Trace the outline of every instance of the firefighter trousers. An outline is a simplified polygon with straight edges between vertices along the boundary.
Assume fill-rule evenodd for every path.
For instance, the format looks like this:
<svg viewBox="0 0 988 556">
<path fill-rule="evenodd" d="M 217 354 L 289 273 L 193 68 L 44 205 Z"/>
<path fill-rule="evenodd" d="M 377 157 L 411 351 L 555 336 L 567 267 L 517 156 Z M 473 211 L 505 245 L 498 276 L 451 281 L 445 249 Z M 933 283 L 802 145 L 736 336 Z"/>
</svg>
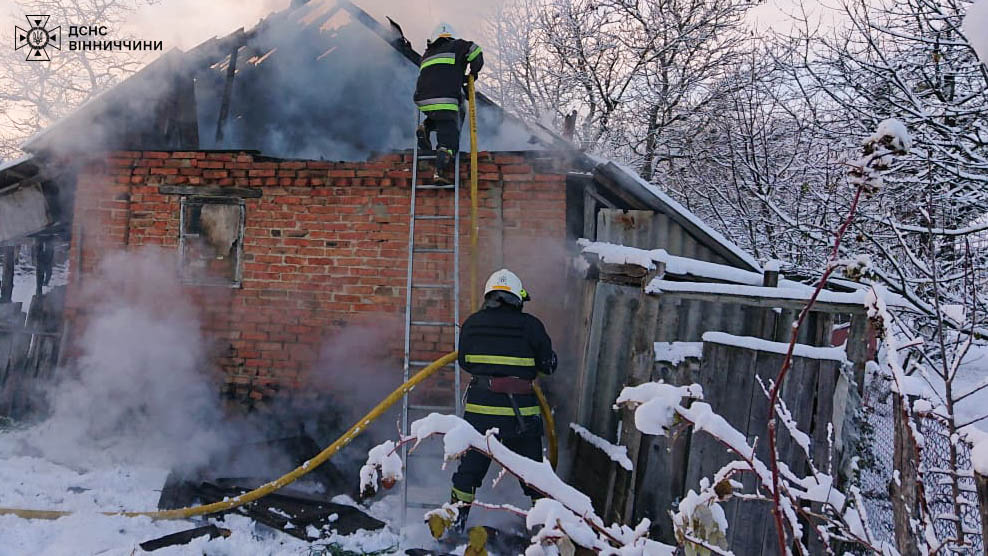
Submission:
<svg viewBox="0 0 988 556">
<path fill-rule="evenodd" d="M 461 458 L 459 465 L 452 478 L 454 492 L 454 496 L 463 501 L 471 501 L 477 489 L 482 483 L 490 467 L 491 459 L 475 450 L 468 450 Z M 541 462 L 543 458 L 542 449 L 542 434 L 532 434 L 504 436 L 498 434 L 498 438 L 506 447 L 514 452 L 533 460 Z M 542 497 L 539 493 L 522 482 L 521 485 L 526 495 L 532 498 Z"/>
<path fill-rule="evenodd" d="M 426 132 L 426 137 L 431 137 L 432 132 L 436 132 L 437 144 L 438 147 L 449 149 L 455 153 L 459 150 L 461 128 L 464 117 L 462 105 L 459 111 L 437 111 L 428 113 L 423 124 Z"/>
</svg>

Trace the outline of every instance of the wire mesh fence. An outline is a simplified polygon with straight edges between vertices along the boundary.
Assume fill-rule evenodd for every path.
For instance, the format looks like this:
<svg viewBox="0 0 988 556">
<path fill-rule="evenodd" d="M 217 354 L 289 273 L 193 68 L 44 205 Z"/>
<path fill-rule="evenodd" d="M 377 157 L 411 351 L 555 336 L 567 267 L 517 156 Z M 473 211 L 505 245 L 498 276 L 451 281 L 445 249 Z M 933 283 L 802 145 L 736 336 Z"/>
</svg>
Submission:
<svg viewBox="0 0 988 556">
<path fill-rule="evenodd" d="M 893 513 L 889 485 L 893 475 L 894 430 L 892 394 L 889 381 L 880 376 L 869 374 L 862 400 L 862 418 L 859 423 L 861 438 L 861 445 L 868 448 L 860 450 L 858 463 L 860 487 L 871 527 L 880 542 L 894 542 L 894 530 Z"/>
<path fill-rule="evenodd" d="M 920 429 L 926 440 L 922 454 L 926 495 L 931 513 L 934 517 L 934 529 L 940 541 L 949 541 L 947 547 L 954 554 L 984 554 L 976 487 L 973 475 L 970 446 L 965 442 L 951 438 L 946 424 L 935 418 L 925 418 L 920 421 Z"/>
<path fill-rule="evenodd" d="M 946 553 L 961 555 L 985 555 L 981 529 L 976 487 L 973 477 L 970 446 L 966 443 L 950 437 L 948 429 L 941 420 L 923 417 L 917 425 L 924 438 L 921 471 L 929 510 L 934 517 L 933 527 L 939 541 L 946 543 Z M 868 447 L 860 453 L 858 464 L 860 485 L 871 528 L 880 541 L 894 543 L 894 523 L 889 484 L 893 479 L 894 425 L 893 398 L 889 377 L 874 375 L 868 377 L 863 398 L 863 414 L 860 423 L 861 445 Z"/>
</svg>

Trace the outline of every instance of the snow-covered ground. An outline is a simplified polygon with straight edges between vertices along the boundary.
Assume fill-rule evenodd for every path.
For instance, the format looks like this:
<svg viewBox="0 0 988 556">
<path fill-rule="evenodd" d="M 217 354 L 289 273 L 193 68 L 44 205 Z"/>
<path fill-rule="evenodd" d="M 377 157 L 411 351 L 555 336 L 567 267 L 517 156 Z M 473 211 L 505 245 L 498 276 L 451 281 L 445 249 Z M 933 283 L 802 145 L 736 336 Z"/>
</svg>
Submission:
<svg viewBox="0 0 988 556">
<path fill-rule="evenodd" d="M 222 519 L 158 521 L 143 517 L 106 516 L 99 513 L 105 511 L 155 509 L 168 470 L 150 465 L 105 465 L 101 460 L 92 465 L 84 453 L 79 460 L 57 463 L 38 455 L 23 455 L 35 430 L 0 433 L 0 507 L 25 509 L 70 510 L 76 513 L 53 521 L 23 518 L 0 514 L 0 556 L 45 555 L 127 555 L 143 553 L 138 544 L 165 535 L 210 523 L 232 530 L 230 537 L 211 539 L 202 537 L 184 545 L 160 549 L 154 554 L 241 555 L 307 554 L 321 545 L 332 544 L 341 549 L 361 553 L 388 550 L 398 545 L 398 536 L 389 529 L 373 532 L 361 531 L 349 536 L 336 536 L 308 543 L 259 524 L 243 516 L 231 515 Z M 370 508 L 370 513 L 382 519 L 390 519 L 395 499 L 380 500 Z M 337 497 L 333 501 L 356 505 L 347 497 Z"/>
<path fill-rule="evenodd" d="M 12 294 L 12 301 L 22 303 L 22 311 L 26 313 L 30 305 L 30 302 L 35 292 L 36 284 L 35 272 L 33 266 L 20 266 L 15 268 L 14 282 L 14 286 Z M 51 279 L 48 286 L 43 287 L 43 292 L 46 293 L 50 292 L 52 288 L 67 284 L 67 276 L 68 270 L 67 265 L 57 265 L 53 267 Z"/>
</svg>

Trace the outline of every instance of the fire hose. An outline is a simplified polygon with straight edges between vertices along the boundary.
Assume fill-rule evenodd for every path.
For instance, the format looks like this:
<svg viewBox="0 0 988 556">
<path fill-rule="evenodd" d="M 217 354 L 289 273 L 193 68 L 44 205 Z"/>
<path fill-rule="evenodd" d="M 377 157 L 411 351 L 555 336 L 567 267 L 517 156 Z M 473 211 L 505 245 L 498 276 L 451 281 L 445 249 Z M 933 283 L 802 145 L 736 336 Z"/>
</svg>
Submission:
<svg viewBox="0 0 988 556">
<path fill-rule="evenodd" d="M 443 356 L 421 370 L 386 397 L 341 436 L 315 456 L 293 470 L 277 479 L 236 497 L 213 503 L 176 509 L 148 511 L 128 511 L 100 512 L 106 515 L 121 515 L 129 517 L 145 516 L 155 519 L 182 519 L 225 511 L 239 507 L 257 500 L 284 487 L 317 468 L 351 442 L 375 420 L 423 381 L 442 368 L 456 360 L 458 353 L 454 351 Z M 0 515 L 14 515 L 27 519 L 57 519 L 74 513 L 69 511 L 0 508 Z M 556 444 L 553 419 L 544 395 L 536 385 L 536 394 L 545 419 L 549 445 L 550 460 L 555 465 Z"/>
</svg>

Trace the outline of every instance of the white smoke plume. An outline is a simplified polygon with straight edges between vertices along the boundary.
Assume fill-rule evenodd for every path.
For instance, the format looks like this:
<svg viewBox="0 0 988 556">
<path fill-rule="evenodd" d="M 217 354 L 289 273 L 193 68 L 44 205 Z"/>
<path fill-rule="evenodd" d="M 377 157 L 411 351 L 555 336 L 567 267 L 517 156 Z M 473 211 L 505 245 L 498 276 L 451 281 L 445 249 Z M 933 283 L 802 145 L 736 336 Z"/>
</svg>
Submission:
<svg viewBox="0 0 988 556">
<path fill-rule="evenodd" d="M 34 451 L 52 460 L 75 465 L 138 463 L 166 466 L 204 463 L 222 440 L 217 428 L 221 418 L 217 386 L 210 378 L 206 344 L 201 334 L 197 309 L 183 293 L 175 269 L 175 254 L 151 248 L 135 252 L 118 252 L 107 257 L 94 275 L 86 277 L 82 296 L 87 313 L 85 328 L 77 339 L 79 353 L 71 367 L 57 371 L 63 377 L 50 394 L 51 416 L 43 423 L 24 432 L 19 439 Z"/>
</svg>

